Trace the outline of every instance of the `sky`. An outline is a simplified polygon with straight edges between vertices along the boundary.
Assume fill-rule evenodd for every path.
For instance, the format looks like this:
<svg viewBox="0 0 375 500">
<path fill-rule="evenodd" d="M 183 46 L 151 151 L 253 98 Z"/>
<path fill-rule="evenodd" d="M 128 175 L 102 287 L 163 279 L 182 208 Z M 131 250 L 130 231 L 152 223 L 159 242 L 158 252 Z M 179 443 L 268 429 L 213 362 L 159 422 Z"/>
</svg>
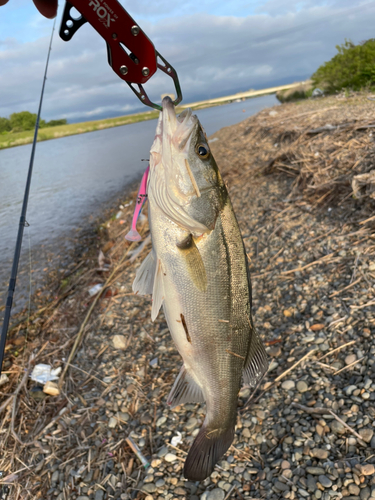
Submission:
<svg viewBox="0 0 375 500">
<path fill-rule="evenodd" d="M 335 46 L 350 38 L 355 44 L 375 36 L 375 1 L 331 0 L 234 0 L 227 2 L 208 0 L 146 0 L 121 0 L 120 2 L 153 42 L 156 48 L 178 72 L 185 103 L 253 89 L 258 89 L 307 79 L 319 66 L 333 57 L 337 51 Z M 106 43 L 89 24 L 83 25 L 69 42 L 62 41 L 58 35 L 64 3 L 60 1 L 43 105 L 42 117 L 47 120 L 65 118 L 70 122 L 84 121 L 116 116 L 147 110 L 126 85 L 108 66 Z M 0 9 L 0 116 L 8 116 L 12 113 L 26 110 L 36 114 L 53 21 L 45 19 L 38 13 L 31 0 L 11 0 Z M 160 102 L 160 94 L 173 92 L 173 80 L 159 71 L 144 86 L 152 99 Z"/>
</svg>

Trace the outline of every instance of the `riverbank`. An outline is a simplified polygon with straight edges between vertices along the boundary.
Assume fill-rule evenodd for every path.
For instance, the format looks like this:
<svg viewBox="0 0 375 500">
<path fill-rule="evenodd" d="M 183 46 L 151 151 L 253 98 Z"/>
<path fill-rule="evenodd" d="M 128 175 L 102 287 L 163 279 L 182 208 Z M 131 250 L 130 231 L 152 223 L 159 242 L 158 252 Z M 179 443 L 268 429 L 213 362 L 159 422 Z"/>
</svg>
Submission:
<svg viewBox="0 0 375 500">
<path fill-rule="evenodd" d="M 70 124 L 53 127 L 46 127 L 39 130 L 38 135 L 38 141 L 43 141 L 105 129 L 155 119 L 159 116 L 159 111 L 151 110 L 145 112 L 114 118 Z M 238 100 L 243 100 L 275 93 L 280 90 L 289 89 L 298 86 L 301 82 L 254 91 L 253 90 L 219 98 L 206 100 L 180 106 L 181 110 L 187 107 L 197 110 L 219 105 Z M 4 149 L 32 143 L 34 134 L 34 130 L 14 133 L 0 134 L 0 149 Z"/>
<path fill-rule="evenodd" d="M 136 270 L 150 249 L 147 243 L 133 261 L 129 257 L 137 246 L 122 239 L 130 224 L 135 193 L 122 201 L 121 215 L 116 209 L 75 258 L 73 267 L 56 281 L 53 297 L 39 304 L 28 321 L 15 317 L 7 349 L 5 370 L 9 381 L 0 387 L 0 411 L 3 418 L 0 429 L 0 464 L 11 490 L 11 498 L 103 500 L 112 498 L 212 500 L 255 498 L 369 499 L 375 486 L 373 408 L 375 399 L 374 366 L 375 225 L 371 178 L 371 172 L 375 150 L 372 134 L 374 103 L 359 95 L 348 99 L 343 96 L 278 106 L 213 134 L 209 143 L 227 184 L 251 263 L 255 322 L 270 356 L 270 369 L 250 406 L 239 414 L 234 444 L 208 479 L 198 485 L 182 479 L 182 469 L 186 453 L 204 418 L 203 405 L 186 405 L 169 410 L 165 400 L 181 363 L 162 313 L 153 324 L 150 319 L 151 299 L 132 294 L 131 286 Z M 25 377 L 25 371 L 41 361 L 61 370 L 59 396 L 46 396 L 36 384 Z M 126 440 L 130 434 L 152 466 L 146 471 Z M 246 388 L 239 393 L 242 406 L 250 393 Z M 99 294 L 91 296 L 89 291 L 98 284 Z M 147 219 L 140 230 L 147 237 Z"/>
</svg>

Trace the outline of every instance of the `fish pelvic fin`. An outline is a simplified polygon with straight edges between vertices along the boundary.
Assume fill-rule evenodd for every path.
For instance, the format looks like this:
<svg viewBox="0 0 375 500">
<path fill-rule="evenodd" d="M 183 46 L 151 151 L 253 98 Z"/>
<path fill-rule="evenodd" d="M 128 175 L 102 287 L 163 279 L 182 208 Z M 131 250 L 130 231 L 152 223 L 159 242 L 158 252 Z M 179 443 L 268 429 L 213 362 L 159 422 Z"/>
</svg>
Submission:
<svg viewBox="0 0 375 500">
<path fill-rule="evenodd" d="M 153 299 L 151 315 L 151 320 L 154 321 L 158 315 L 160 309 L 164 299 L 164 293 L 163 276 L 162 265 L 160 260 L 158 259 L 156 266 L 155 273 L 153 289 L 153 296 L 152 301 Z"/>
<path fill-rule="evenodd" d="M 268 363 L 266 351 L 260 338 L 255 328 L 252 324 L 251 320 L 249 320 L 252 328 L 251 334 L 251 338 L 243 372 L 243 378 L 244 384 L 254 388 L 258 385 L 268 370 Z"/>
<path fill-rule="evenodd" d="M 135 294 L 143 295 L 152 294 L 153 298 L 151 317 L 153 322 L 156 318 L 164 299 L 164 290 L 162 274 L 163 274 L 160 260 L 156 256 L 152 249 L 141 265 L 137 272 L 132 288 Z"/>
<path fill-rule="evenodd" d="M 201 388 L 199 386 L 192 377 L 187 371 L 184 365 L 181 368 L 180 372 L 176 379 L 168 397 L 167 404 L 173 408 L 181 404 L 188 403 L 201 403 L 205 401 Z"/>
<path fill-rule="evenodd" d="M 204 423 L 189 452 L 184 465 L 184 477 L 189 480 L 194 481 L 201 481 L 208 477 L 213 471 L 215 466 L 220 459 L 229 448 L 234 438 L 234 431 L 235 421 L 233 425 L 225 429 L 219 429 L 211 428 Z"/>
<path fill-rule="evenodd" d="M 143 295 L 152 294 L 154 285 L 154 280 L 156 269 L 156 258 L 152 249 L 144 260 L 136 273 L 136 277 L 133 283 L 132 289 L 135 294 Z"/>
</svg>

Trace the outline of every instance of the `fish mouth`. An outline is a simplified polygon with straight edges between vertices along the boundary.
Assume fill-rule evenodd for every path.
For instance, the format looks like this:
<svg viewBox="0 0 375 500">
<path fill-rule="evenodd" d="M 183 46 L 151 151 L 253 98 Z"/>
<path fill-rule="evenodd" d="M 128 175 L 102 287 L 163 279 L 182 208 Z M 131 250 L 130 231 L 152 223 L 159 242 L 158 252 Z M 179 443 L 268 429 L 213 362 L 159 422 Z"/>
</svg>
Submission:
<svg viewBox="0 0 375 500">
<path fill-rule="evenodd" d="M 177 117 L 175 107 L 172 100 L 168 95 L 162 99 L 162 134 L 163 138 L 168 138 L 170 144 L 182 151 L 187 148 L 188 144 L 193 132 L 198 126 L 198 120 L 196 116 L 192 114 L 192 110 L 189 108 L 186 109 Z"/>
</svg>

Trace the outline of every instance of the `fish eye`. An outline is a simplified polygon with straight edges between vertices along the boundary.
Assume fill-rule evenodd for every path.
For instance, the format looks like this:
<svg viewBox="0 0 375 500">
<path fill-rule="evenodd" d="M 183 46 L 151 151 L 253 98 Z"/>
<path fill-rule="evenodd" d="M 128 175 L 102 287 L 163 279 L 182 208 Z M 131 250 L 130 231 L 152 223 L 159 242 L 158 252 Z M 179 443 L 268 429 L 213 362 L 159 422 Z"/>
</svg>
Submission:
<svg viewBox="0 0 375 500">
<path fill-rule="evenodd" d="M 208 157 L 209 155 L 209 150 L 207 146 L 203 144 L 198 144 L 196 148 L 196 151 L 199 156 L 204 159 Z"/>
</svg>

